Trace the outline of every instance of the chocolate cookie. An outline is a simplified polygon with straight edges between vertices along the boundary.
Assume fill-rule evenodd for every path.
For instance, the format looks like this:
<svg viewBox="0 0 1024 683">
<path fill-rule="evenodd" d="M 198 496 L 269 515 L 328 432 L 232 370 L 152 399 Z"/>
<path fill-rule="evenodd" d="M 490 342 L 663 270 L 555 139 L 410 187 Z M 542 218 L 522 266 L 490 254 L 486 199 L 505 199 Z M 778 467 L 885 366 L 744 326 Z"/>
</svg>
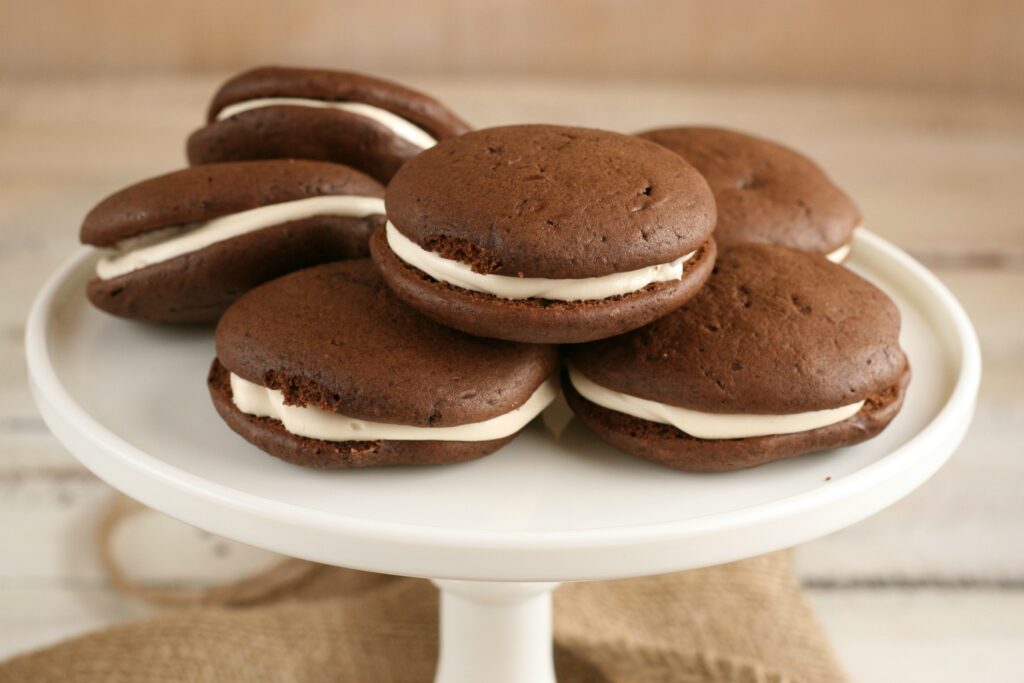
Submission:
<svg viewBox="0 0 1024 683">
<path fill-rule="evenodd" d="M 720 471 L 744 468 L 827 448 L 853 444 L 871 438 L 884 429 L 901 408 L 910 368 L 899 343 L 900 314 L 890 299 L 873 285 L 824 257 L 770 245 L 749 244 L 723 248 L 709 282 L 694 299 L 662 319 L 622 336 L 567 348 L 566 397 L 581 421 L 602 439 L 628 453 L 683 470 Z"/>
<path fill-rule="evenodd" d="M 660 317 L 692 297 L 709 276 L 715 257 L 713 194 L 699 173 L 675 154 L 639 138 L 596 130 L 543 125 L 490 128 L 443 142 L 407 163 L 391 181 L 386 200 L 390 222 L 371 239 L 371 252 L 386 281 L 403 300 L 437 321 L 473 334 L 519 341 L 551 343 L 581 342 L 623 333 Z"/>
<path fill-rule="evenodd" d="M 776 244 L 804 251 L 824 254 L 839 263 L 848 255 L 854 229 L 862 223 L 858 209 L 846 194 L 836 187 L 821 168 L 808 158 L 783 145 L 735 131 L 708 127 L 678 127 L 647 131 L 638 136 L 657 143 L 679 154 L 699 170 L 707 180 L 715 196 L 718 218 L 715 237 L 720 246 L 749 242 Z"/>
<path fill-rule="evenodd" d="M 252 287 L 294 270 L 334 260 L 368 256 L 368 238 L 384 221 L 383 185 L 368 176 L 346 166 L 316 161 L 271 160 L 217 164 L 189 168 L 139 182 L 106 198 L 87 215 L 81 229 L 81 241 L 108 251 L 97 264 L 97 276 L 87 284 L 87 296 L 96 307 L 118 316 L 158 322 L 183 323 L 215 321 L 231 302 Z"/>
<path fill-rule="evenodd" d="M 254 289 L 234 303 L 218 323 L 216 334 L 217 355 L 207 381 L 216 409 L 232 429 L 262 450 L 292 463 L 321 468 L 349 468 L 385 465 L 454 463 L 487 455 L 506 443 L 556 396 L 558 356 L 556 347 L 479 339 L 439 325 L 403 304 L 386 287 L 369 259 L 327 264 L 296 272 Z"/>
<path fill-rule="evenodd" d="M 438 141 L 468 132 L 469 126 L 441 103 L 427 95 L 392 82 L 348 72 L 280 67 L 262 67 L 239 74 L 225 83 L 215 95 L 208 111 L 207 125 L 191 134 L 186 149 L 191 164 L 271 158 L 300 158 L 333 161 L 353 166 L 386 183 L 404 162 Z"/>
</svg>

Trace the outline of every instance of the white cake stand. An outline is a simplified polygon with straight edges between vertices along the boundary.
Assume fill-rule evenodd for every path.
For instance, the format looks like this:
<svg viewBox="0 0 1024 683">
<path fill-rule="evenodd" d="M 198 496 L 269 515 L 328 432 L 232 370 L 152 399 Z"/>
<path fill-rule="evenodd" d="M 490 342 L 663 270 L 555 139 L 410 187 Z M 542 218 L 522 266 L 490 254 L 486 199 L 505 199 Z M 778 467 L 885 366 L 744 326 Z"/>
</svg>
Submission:
<svg viewBox="0 0 1024 683">
<path fill-rule="evenodd" d="M 66 263 L 47 283 L 29 315 L 26 344 L 32 388 L 44 420 L 66 447 L 100 478 L 149 506 L 208 531 L 284 554 L 333 565 L 433 579 L 441 590 L 441 652 L 436 681 L 443 683 L 552 683 L 551 592 L 559 581 L 638 576 L 714 565 L 792 546 L 848 526 L 888 506 L 920 485 L 946 461 L 963 437 L 972 414 L 981 372 L 977 335 L 960 306 L 938 280 L 907 255 L 876 236 L 860 230 L 849 266 L 888 291 L 903 312 L 902 342 L 911 359 L 914 375 L 903 411 L 881 436 L 865 444 L 735 473 L 706 475 L 680 473 L 626 456 L 599 442 L 557 404 L 500 453 L 459 466 L 331 472 L 307 470 L 270 458 L 235 435 L 214 413 L 204 381 L 214 350 L 210 328 L 179 329 L 131 323 L 100 314 L 88 305 L 82 291 L 96 258 L 85 250 Z"/>
</svg>

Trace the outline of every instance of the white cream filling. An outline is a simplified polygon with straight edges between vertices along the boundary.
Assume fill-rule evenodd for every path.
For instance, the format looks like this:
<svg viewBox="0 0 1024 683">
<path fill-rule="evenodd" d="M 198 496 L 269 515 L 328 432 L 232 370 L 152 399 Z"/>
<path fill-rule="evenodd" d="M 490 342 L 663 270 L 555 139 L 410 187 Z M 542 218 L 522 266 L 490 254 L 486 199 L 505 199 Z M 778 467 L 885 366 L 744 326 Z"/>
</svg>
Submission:
<svg viewBox="0 0 1024 683">
<path fill-rule="evenodd" d="M 447 427 L 426 427 L 368 421 L 322 410 L 317 407 L 285 405 L 282 392 L 253 383 L 231 372 L 230 382 L 235 406 L 243 413 L 260 417 L 267 417 L 279 420 L 288 432 L 298 436 L 327 441 L 365 441 L 388 440 L 416 441 L 429 440 L 454 441 L 484 441 L 502 438 L 518 432 L 547 407 L 557 395 L 558 386 L 556 377 L 550 378 L 538 387 L 526 402 L 512 411 L 484 421 Z"/>
<path fill-rule="evenodd" d="M 827 254 L 826 253 L 826 258 L 835 263 L 841 263 L 848 257 L 852 250 L 852 241 L 844 245 Z M 854 234 L 863 227 L 863 224 L 858 224 L 853 230 Z"/>
<path fill-rule="evenodd" d="M 846 244 L 827 254 L 826 253 L 826 258 L 837 264 L 843 262 L 852 250 L 852 244 Z"/>
<path fill-rule="evenodd" d="M 687 254 L 669 263 L 651 266 L 631 271 L 587 278 L 572 278 L 560 279 L 533 277 L 516 277 L 474 272 L 471 266 L 424 249 L 406 237 L 389 221 L 386 226 L 386 235 L 390 248 L 400 259 L 437 280 L 465 289 L 489 294 L 504 299 L 522 299 L 537 298 L 559 301 L 597 300 L 632 293 L 654 283 L 681 280 L 685 264 L 697 251 Z"/>
<path fill-rule="evenodd" d="M 101 279 L 106 280 L 189 253 L 197 251 L 218 242 L 283 223 L 318 216 L 363 217 L 374 214 L 384 214 L 384 200 L 380 198 L 351 195 L 322 195 L 286 202 L 267 205 L 197 223 L 169 227 L 124 240 L 110 253 L 97 261 L 96 274 Z"/>
<path fill-rule="evenodd" d="M 216 117 L 218 121 L 225 119 L 245 111 L 270 106 L 278 106 L 282 105 L 327 108 L 342 110 L 373 120 L 420 149 L 427 149 L 434 146 L 437 141 L 430 134 L 406 119 L 385 109 L 360 102 L 329 101 L 307 98 L 271 97 L 243 101 L 228 106 L 219 111 Z"/>
<path fill-rule="evenodd" d="M 855 415 L 863 407 L 864 401 L 837 408 L 793 414 L 774 415 L 721 414 L 700 412 L 645 399 L 612 390 L 597 384 L 571 366 L 568 374 L 573 386 L 581 396 L 602 407 L 649 421 L 671 425 L 690 436 L 701 439 L 733 439 L 804 432 L 838 423 Z"/>
</svg>

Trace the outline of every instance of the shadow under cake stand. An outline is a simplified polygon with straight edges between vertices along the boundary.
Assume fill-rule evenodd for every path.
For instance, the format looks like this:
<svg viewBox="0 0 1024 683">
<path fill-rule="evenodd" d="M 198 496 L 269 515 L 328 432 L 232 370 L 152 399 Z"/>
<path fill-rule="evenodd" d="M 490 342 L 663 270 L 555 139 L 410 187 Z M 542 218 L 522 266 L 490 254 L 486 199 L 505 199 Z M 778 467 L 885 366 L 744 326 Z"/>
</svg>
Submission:
<svg viewBox="0 0 1024 683">
<path fill-rule="evenodd" d="M 902 310 L 902 340 L 914 372 L 903 410 L 883 434 L 866 443 L 734 473 L 705 475 L 677 472 L 620 454 L 590 435 L 559 402 L 501 451 L 475 462 L 446 467 L 329 471 L 306 470 L 269 457 L 234 434 L 215 414 L 204 382 L 214 351 L 211 329 L 162 327 L 122 321 L 100 313 L 88 305 L 82 289 L 94 270 L 95 252 L 84 250 L 65 263 L 40 292 L 28 320 L 26 343 L 32 391 L 49 429 L 82 463 L 109 484 L 146 505 L 208 531 L 283 554 L 332 565 L 432 579 L 441 590 L 441 648 L 436 680 L 440 683 L 553 683 L 551 591 L 562 581 L 642 576 L 724 563 L 791 546 L 828 534 L 872 515 L 909 493 L 933 474 L 959 445 L 971 419 L 981 373 L 977 337 L 961 306 L 935 277 L 899 249 L 867 231 L 859 230 L 848 266 L 883 288 Z"/>
</svg>

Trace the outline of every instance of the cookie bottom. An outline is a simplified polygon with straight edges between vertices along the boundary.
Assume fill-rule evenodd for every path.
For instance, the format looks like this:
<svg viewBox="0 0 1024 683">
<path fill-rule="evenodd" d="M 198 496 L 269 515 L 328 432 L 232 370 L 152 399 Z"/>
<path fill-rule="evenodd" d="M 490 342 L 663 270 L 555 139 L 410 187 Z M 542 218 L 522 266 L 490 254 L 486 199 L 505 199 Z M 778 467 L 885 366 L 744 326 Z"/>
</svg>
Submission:
<svg viewBox="0 0 1024 683">
<path fill-rule="evenodd" d="M 368 241 L 374 230 L 383 224 L 383 216 L 365 217 L 315 216 L 269 227 L 216 243 L 197 251 L 185 254 L 106 280 L 94 278 L 87 283 L 86 292 L 91 303 L 105 312 L 121 317 L 164 323 L 196 323 L 215 322 L 232 302 L 253 287 L 293 271 L 327 262 L 365 257 L 369 254 Z"/>
<path fill-rule="evenodd" d="M 242 112 L 224 120 L 212 122 L 192 133 L 187 142 L 187 155 L 191 166 L 232 161 L 284 158 L 314 159 L 344 164 L 360 170 L 386 184 L 402 165 L 422 150 L 375 121 L 351 112 L 322 108 L 288 105 L 274 105 Z"/>
<path fill-rule="evenodd" d="M 388 245 L 385 232 L 382 227 L 371 237 L 370 248 L 374 261 L 388 285 L 404 302 L 440 323 L 474 335 L 530 343 L 578 343 L 616 336 L 650 323 L 682 305 L 697 293 L 710 276 L 717 253 L 714 239 L 709 239 L 685 265 L 682 280 L 653 284 L 630 294 L 593 301 L 564 302 L 539 299 L 509 300 L 439 282 L 399 258 Z"/>
<path fill-rule="evenodd" d="M 215 359 L 212 363 L 208 377 L 208 386 L 213 403 L 218 413 L 231 429 L 258 448 L 289 463 L 319 469 L 341 469 L 401 465 L 428 465 L 451 464 L 477 459 L 493 452 L 513 440 L 516 433 L 501 439 L 473 442 L 439 441 L 393 441 L 389 440 L 334 442 L 297 436 L 287 431 L 280 421 L 271 418 L 251 416 L 238 410 L 232 399 L 229 372 Z"/>
<path fill-rule="evenodd" d="M 911 373 L 908 365 L 897 383 L 882 393 L 868 398 L 863 407 L 857 414 L 839 423 L 804 432 L 737 439 L 700 439 L 690 436 L 671 425 L 653 422 L 601 407 L 581 397 L 564 373 L 562 385 L 568 403 L 581 422 L 602 440 L 628 454 L 676 469 L 694 472 L 721 472 L 744 469 L 831 448 L 856 444 L 870 439 L 885 429 L 901 408 Z"/>
</svg>

